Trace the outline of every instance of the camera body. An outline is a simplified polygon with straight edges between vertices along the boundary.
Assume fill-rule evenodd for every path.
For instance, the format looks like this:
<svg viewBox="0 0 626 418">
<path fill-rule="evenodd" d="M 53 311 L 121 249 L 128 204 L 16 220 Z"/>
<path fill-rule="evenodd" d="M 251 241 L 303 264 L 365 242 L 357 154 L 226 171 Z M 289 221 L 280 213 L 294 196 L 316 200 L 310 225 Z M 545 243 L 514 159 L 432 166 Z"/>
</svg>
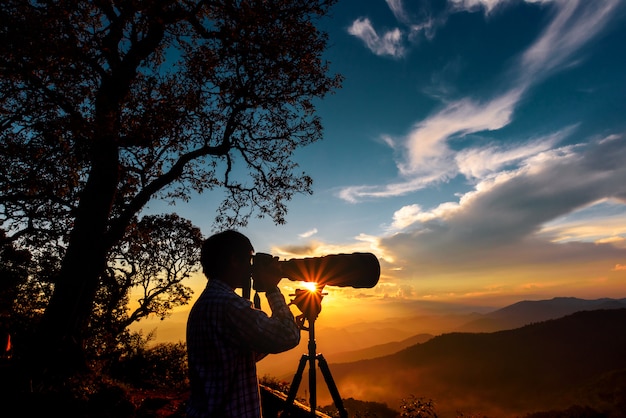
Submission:
<svg viewBox="0 0 626 418">
<path fill-rule="evenodd" d="M 260 277 L 267 273 L 272 274 L 277 274 L 292 281 L 299 281 L 314 282 L 321 286 L 331 286 L 361 288 L 370 288 L 376 285 L 380 276 L 380 265 L 376 256 L 370 253 L 335 254 L 318 257 L 299 258 L 275 262 L 275 257 L 265 253 L 257 253 L 254 257 L 253 261 L 252 278 Z M 272 272 L 267 271 L 272 268 Z"/>
</svg>

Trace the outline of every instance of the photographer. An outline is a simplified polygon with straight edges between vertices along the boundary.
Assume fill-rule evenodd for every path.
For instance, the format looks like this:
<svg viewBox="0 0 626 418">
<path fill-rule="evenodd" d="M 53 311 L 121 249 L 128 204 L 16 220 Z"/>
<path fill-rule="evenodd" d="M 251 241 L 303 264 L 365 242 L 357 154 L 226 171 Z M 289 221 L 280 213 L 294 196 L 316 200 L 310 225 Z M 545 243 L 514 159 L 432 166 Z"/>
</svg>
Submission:
<svg viewBox="0 0 626 418">
<path fill-rule="evenodd" d="M 248 238 L 239 232 L 228 230 L 207 238 L 202 246 L 201 261 L 208 284 L 192 308 L 187 323 L 187 344 L 191 392 L 187 407 L 188 417 L 261 417 L 260 395 L 255 363 L 269 353 L 279 353 L 297 346 L 300 340 L 300 331 L 277 285 L 281 278 L 278 259 L 270 259 L 270 264 L 255 274 L 255 290 L 265 292 L 272 312 L 271 316 L 253 307 L 251 302 L 235 293 L 235 288 L 250 289 L 254 250 Z"/>
</svg>

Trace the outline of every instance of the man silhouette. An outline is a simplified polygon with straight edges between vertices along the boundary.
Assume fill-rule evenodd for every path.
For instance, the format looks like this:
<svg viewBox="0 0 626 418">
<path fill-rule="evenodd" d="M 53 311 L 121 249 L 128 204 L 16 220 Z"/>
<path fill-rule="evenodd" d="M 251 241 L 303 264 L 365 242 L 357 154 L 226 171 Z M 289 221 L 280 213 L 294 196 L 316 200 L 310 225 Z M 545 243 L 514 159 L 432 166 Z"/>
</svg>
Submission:
<svg viewBox="0 0 626 418">
<path fill-rule="evenodd" d="M 251 302 L 234 291 L 239 288 L 249 289 L 251 277 L 254 250 L 248 238 L 237 231 L 229 230 L 210 236 L 203 244 L 201 258 L 204 274 L 209 279 L 206 287 L 192 308 L 187 323 L 187 344 L 191 393 L 187 406 L 188 417 L 207 417 L 232 418 L 261 417 L 261 407 L 256 362 L 269 353 L 279 353 L 297 346 L 300 340 L 300 331 L 277 285 L 281 278 L 277 259 L 272 260 L 273 264 L 255 273 L 255 289 L 265 291 L 272 315 L 268 316 L 265 312 L 253 307 Z"/>
</svg>

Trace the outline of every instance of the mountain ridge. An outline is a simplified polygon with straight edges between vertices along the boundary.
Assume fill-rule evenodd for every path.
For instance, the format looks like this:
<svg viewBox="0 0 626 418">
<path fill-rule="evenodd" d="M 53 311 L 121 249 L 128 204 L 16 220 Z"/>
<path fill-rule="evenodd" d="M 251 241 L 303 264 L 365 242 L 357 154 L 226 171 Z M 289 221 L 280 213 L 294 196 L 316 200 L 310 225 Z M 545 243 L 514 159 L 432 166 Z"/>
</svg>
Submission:
<svg viewBox="0 0 626 418">
<path fill-rule="evenodd" d="M 339 363 L 349 362 L 379 357 L 395 353 L 411 346 L 425 342 L 433 338 L 434 335 L 425 333 L 421 333 L 400 341 L 394 341 L 369 347 L 364 349 L 334 353 L 332 355 L 333 361 Z"/>
<path fill-rule="evenodd" d="M 620 299 L 607 298 L 591 299 L 583 299 L 572 297 L 556 297 L 551 299 L 533 301 L 529 300 L 520 301 L 489 313 L 481 315 L 482 317 L 469 322 L 456 329 L 461 332 L 491 332 L 517 328 L 530 323 L 540 322 L 565 316 L 581 311 L 603 309 L 617 309 L 626 308 L 626 298 Z"/>
<path fill-rule="evenodd" d="M 491 416 L 516 416 L 538 410 L 563 409 L 571 405 L 582 404 L 615 414 L 626 409 L 626 309 L 599 309 L 578 312 L 564 317 L 527 325 L 520 328 L 489 333 L 454 332 L 440 335 L 387 356 L 349 363 L 331 363 L 330 368 L 342 396 L 386 403 L 396 408 L 400 398 L 413 394 L 436 400 L 442 418 L 457 411 L 481 413 Z"/>
</svg>

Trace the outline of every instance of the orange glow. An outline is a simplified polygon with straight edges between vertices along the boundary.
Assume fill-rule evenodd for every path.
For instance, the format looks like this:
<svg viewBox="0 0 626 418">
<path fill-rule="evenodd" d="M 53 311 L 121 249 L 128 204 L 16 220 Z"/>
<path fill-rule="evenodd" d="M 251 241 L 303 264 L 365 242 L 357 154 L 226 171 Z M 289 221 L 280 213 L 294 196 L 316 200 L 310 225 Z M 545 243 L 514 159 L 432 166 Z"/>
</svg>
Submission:
<svg viewBox="0 0 626 418">
<path fill-rule="evenodd" d="M 303 282 L 302 285 L 302 287 L 310 292 L 316 292 L 317 290 L 317 283 L 313 282 Z"/>
</svg>

